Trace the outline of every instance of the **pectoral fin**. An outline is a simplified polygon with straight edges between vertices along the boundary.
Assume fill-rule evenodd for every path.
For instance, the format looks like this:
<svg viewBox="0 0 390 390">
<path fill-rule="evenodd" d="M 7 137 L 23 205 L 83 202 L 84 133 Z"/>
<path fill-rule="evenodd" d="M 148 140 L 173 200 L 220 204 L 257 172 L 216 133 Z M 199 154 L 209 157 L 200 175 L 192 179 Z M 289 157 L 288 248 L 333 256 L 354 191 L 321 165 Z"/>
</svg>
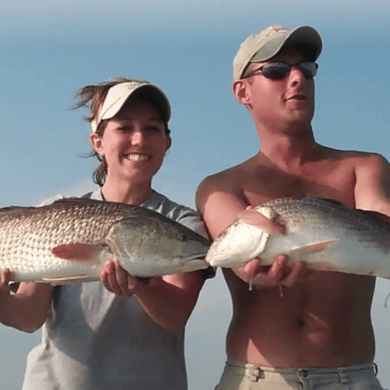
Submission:
<svg viewBox="0 0 390 390">
<path fill-rule="evenodd" d="M 100 261 L 101 254 L 107 249 L 107 245 L 100 245 L 77 243 L 72 243 L 66 244 L 59 245 L 51 249 L 51 253 L 55 256 L 65 260 L 71 261 L 88 262 L 96 263 Z"/>
<path fill-rule="evenodd" d="M 302 257 L 307 254 L 321 251 L 327 249 L 332 246 L 340 240 L 337 239 L 329 239 L 331 240 L 320 241 L 292 248 L 289 254 L 290 256 L 292 255 L 296 258 Z"/>
</svg>

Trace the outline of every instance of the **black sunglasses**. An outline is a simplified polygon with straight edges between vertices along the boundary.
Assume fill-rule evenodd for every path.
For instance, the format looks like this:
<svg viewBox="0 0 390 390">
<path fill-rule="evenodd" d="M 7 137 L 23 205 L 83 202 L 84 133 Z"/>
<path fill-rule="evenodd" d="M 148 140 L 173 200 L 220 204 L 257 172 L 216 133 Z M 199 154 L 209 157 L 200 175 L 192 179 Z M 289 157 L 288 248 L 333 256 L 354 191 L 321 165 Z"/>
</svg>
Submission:
<svg viewBox="0 0 390 390">
<path fill-rule="evenodd" d="M 291 67 L 296 66 L 304 75 L 307 79 L 311 79 L 317 74 L 318 64 L 314 62 L 302 62 L 298 64 L 294 65 L 290 65 L 284 62 L 270 62 L 250 72 L 242 78 L 250 77 L 256 73 L 256 72 L 261 71 L 264 77 L 274 80 L 280 80 L 284 78 L 290 71 Z"/>
</svg>

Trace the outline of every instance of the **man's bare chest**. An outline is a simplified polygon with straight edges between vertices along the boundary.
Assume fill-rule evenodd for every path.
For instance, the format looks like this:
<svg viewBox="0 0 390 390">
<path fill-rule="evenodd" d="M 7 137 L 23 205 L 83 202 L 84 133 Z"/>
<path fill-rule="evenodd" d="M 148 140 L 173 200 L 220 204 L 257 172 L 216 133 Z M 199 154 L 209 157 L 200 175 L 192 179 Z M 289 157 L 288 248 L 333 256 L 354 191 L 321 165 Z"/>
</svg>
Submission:
<svg viewBox="0 0 390 390">
<path fill-rule="evenodd" d="M 243 192 L 247 202 L 252 205 L 255 205 L 271 199 L 286 197 L 291 197 L 295 198 L 305 196 L 319 197 L 335 200 L 352 207 L 354 206 L 354 196 L 355 178 L 353 172 L 348 170 L 333 169 L 329 169 L 319 166 L 318 169 L 313 169 L 296 173 L 288 173 L 277 169 L 271 170 L 257 171 L 256 174 L 252 175 L 242 183 Z"/>
</svg>

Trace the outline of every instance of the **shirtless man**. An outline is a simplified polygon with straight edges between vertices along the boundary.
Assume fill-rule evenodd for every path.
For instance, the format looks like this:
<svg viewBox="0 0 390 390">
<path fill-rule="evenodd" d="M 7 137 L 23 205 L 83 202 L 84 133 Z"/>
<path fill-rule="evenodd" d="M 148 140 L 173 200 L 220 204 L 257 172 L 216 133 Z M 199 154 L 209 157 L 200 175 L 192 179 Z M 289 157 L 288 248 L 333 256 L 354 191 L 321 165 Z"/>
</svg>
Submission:
<svg viewBox="0 0 390 390">
<path fill-rule="evenodd" d="M 328 198 L 359 209 L 371 210 L 390 215 L 389 191 L 390 187 L 390 164 L 379 154 L 350 151 L 341 151 L 322 146 L 315 142 L 311 124 L 314 113 L 314 78 L 317 68 L 315 63 L 322 49 L 322 42 L 317 30 L 306 26 L 292 30 L 271 26 L 258 34 L 248 37 L 240 47 L 233 64 L 233 92 L 238 101 L 246 106 L 254 121 L 261 144 L 259 152 L 247 161 L 206 178 L 198 188 L 197 204 L 213 239 L 233 221 L 242 210 L 275 198 L 310 196 Z M 250 389 L 350 389 L 382 389 L 375 375 L 376 368 L 373 362 L 375 347 L 370 312 L 375 283 L 375 278 L 334 272 L 309 271 L 301 261 L 290 268 L 286 265 L 287 256 L 278 256 L 271 267 L 260 267 L 261 259 L 254 259 L 238 270 L 225 269 L 224 274 L 233 300 L 233 316 L 227 336 L 227 350 L 228 360 L 217 390 Z M 269 220 L 263 221 L 259 218 L 259 224 L 268 223 L 276 232 L 282 228 Z M 254 288 L 251 292 L 246 282 L 252 279 Z"/>
</svg>

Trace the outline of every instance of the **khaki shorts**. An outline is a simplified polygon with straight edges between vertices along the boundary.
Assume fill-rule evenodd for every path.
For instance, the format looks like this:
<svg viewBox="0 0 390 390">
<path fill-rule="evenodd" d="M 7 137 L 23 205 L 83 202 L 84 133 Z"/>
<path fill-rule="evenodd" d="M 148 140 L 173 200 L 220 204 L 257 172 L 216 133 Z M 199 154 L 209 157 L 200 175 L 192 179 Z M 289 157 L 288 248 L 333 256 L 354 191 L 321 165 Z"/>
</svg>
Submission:
<svg viewBox="0 0 390 390">
<path fill-rule="evenodd" d="M 383 390 L 376 376 L 377 370 L 375 364 L 368 364 L 332 369 L 310 368 L 288 369 L 278 369 L 270 367 L 263 367 L 238 361 L 233 359 L 228 359 L 220 382 L 214 390 L 315 390 Z"/>
</svg>

